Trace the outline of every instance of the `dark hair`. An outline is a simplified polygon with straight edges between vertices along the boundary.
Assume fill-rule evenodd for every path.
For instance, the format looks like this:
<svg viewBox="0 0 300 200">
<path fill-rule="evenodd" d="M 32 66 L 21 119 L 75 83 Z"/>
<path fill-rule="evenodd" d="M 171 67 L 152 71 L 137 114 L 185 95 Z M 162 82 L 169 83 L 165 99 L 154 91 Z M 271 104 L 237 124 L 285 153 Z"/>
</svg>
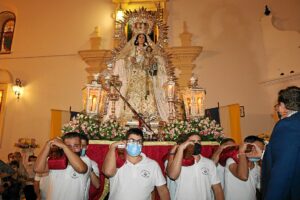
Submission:
<svg viewBox="0 0 300 200">
<path fill-rule="evenodd" d="M 65 139 L 74 138 L 79 137 L 77 138 L 81 139 L 80 134 L 81 133 L 75 132 L 70 132 L 68 133 L 67 133 L 62 136 L 62 140 L 64 141 Z"/>
<path fill-rule="evenodd" d="M 223 138 L 220 143 L 220 145 L 221 145 L 230 141 L 230 142 L 234 142 L 235 144 L 235 140 L 232 138 Z"/>
<path fill-rule="evenodd" d="M 278 103 L 284 103 L 285 107 L 289 110 L 298 111 L 300 111 L 300 88 L 296 86 L 291 86 L 284 89 L 280 90 L 278 94 Z"/>
<path fill-rule="evenodd" d="M 182 142 L 182 143 L 188 140 L 189 137 L 196 135 L 200 137 L 200 141 L 201 139 L 201 137 L 199 133 L 197 132 L 191 132 L 187 134 L 186 134 L 183 139 L 185 140 L 183 141 Z"/>
<path fill-rule="evenodd" d="M 29 160 L 33 158 L 34 159 L 38 158 L 36 157 L 38 156 L 32 155 L 28 157 L 28 161 L 31 161 Z"/>
<path fill-rule="evenodd" d="M 13 167 L 11 166 L 17 166 L 15 167 L 19 168 L 19 162 L 14 160 L 10 162 L 9 165 L 9 166 Z"/>
<path fill-rule="evenodd" d="M 128 139 L 131 134 L 137 135 L 142 137 L 142 141 L 144 141 L 144 137 L 143 132 L 141 129 L 137 128 L 131 128 L 127 131 L 126 135 L 126 139 Z"/>
<path fill-rule="evenodd" d="M 149 48 L 150 49 L 152 53 L 153 50 L 151 46 L 147 46 L 146 48 L 146 52 Z"/>
<path fill-rule="evenodd" d="M 14 156 L 14 153 L 9 153 L 8 156 L 8 160 L 10 156 Z"/>
<path fill-rule="evenodd" d="M 85 134 L 80 134 L 80 138 L 81 140 L 85 140 L 87 143 L 88 145 L 89 143 L 89 139 L 87 135 Z"/>
<path fill-rule="evenodd" d="M 249 143 L 253 143 L 257 141 L 263 143 L 261 144 L 265 144 L 264 139 L 260 138 L 259 137 L 254 135 L 249 135 L 251 136 L 247 136 L 244 140 L 244 142 Z"/>
<path fill-rule="evenodd" d="M 177 144 L 179 145 L 183 143 L 187 140 L 187 134 L 183 134 L 179 135 L 176 141 Z"/>
<path fill-rule="evenodd" d="M 136 37 L 135 42 L 134 40 L 134 45 L 137 46 L 138 44 L 138 38 L 140 35 L 144 35 L 145 41 L 143 45 L 143 46 L 147 46 L 148 42 L 147 39 L 146 34 L 142 33 L 139 33 Z"/>
</svg>

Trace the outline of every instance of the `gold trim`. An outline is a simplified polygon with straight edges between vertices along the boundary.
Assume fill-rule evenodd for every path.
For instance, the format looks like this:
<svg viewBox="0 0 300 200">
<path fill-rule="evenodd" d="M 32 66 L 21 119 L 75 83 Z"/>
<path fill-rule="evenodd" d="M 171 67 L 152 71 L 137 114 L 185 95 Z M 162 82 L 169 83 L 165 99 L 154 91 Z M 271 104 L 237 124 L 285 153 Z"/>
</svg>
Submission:
<svg viewBox="0 0 300 200">
<path fill-rule="evenodd" d="M 104 199 L 107 195 L 109 191 L 109 180 L 110 179 L 106 178 L 104 180 L 104 185 L 102 193 L 99 199 L 100 200 L 104 200 Z"/>
<path fill-rule="evenodd" d="M 164 146 L 175 145 L 176 143 L 177 142 L 169 141 L 147 141 L 142 145 L 147 146 Z M 89 144 L 102 144 L 102 145 L 104 144 L 109 145 L 115 142 L 116 141 L 102 140 L 91 140 L 90 139 Z M 219 145 L 219 143 L 215 141 L 205 141 L 201 142 L 201 145 L 205 146 L 208 145 Z"/>
</svg>

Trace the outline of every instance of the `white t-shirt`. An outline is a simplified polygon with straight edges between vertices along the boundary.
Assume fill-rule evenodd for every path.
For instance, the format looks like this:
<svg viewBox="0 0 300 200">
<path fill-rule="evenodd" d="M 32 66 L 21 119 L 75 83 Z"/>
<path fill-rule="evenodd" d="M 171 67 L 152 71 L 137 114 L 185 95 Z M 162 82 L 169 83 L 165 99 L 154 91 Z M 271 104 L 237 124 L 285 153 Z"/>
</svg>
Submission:
<svg viewBox="0 0 300 200">
<path fill-rule="evenodd" d="M 176 181 L 177 187 L 176 186 L 175 200 L 182 200 L 186 199 L 191 200 L 207 200 L 214 199 L 212 188 L 213 185 L 220 183 L 220 181 L 217 175 L 217 171 L 214 162 L 202 156 L 198 162 L 191 166 L 186 167 L 182 166 L 180 175 Z"/>
<path fill-rule="evenodd" d="M 35 181 L 39 181 L 39 186 L 41 198 L 41 200 L 46 200 L 47 194 L 48 185 L 49 173 L 37 174 L 39 173 L 36 173 L 34 179 Z"/>
<path fill-rule="evenodd" d="M 154 186 L 161 186 L 167 183 L 157 162 L 151 159 L 146 157 L 145 154 L 141 153 L 142 160 L 136 164 L 133 164 L 126 160 L 125 164 L 121 168 L 117 169 L 116 175 L 110 178 L 110 193 L 109 200 L 147 200 L 151 198 L 151 193 L 154 189 Z"/>
<path fill-rule="evenodd" d="M 217 174 L 221 182 L 221 185 L 224 190 L 224 178 L 225 168 L 220 164 L 218 164 L 217 167 Z"/>
<path fill-rule="evenodd" d="M 176 188 L 176 182 L 171 179 L 167 176 L 166 178 L 167 182 L 167 186 L 170 194 L 170 198 L 173 199 L 175 198 Z M 167 167 L 168 161 L 169 160 L 166 160 L 164 164 L 166 170 Z"/>
<path fill-rule="evenodd" d="M 256 189 L 258 186 L 260 182 L 260 168 L 256 163 L 254 167 L 254 168 L 249 171 L 249 176 L 247 181 L 243 181 L 234 176 L 229 169 L 229 166 L 235 162 L 232 158 L 228 158 L 226 162 L 225 171 L 225 182 L 224 191 L 225 199 L 236 200 L 256 200 Z"/>
<path fill-rule="evenodd" d="M 85 193 L 87 185 L 87 181 L 89 176 L 89 171 L 83 174 L 77 173 L 70 164 L 69 164 L 66 169 L 62 170 L 49 170 L 49 185 L 47 193 L 47 200 L 65 200 L 69 199 L 76 200 L 83 200 L 85 197 Z M 81 158 L 89 167 L 89 161 L 86 157 L 81 157 Z"/>
<path fill-rule="evenodd" d="M 99 177 L 99 171 L 98 164 L 94 161 L 92 160 L 87 156 L 86 155 L 80 158 L 84 158 L 89 161 L 88 162 L 87 164 L 88 166 L 88 171 L 89 177 L 88 175 L 87 185 L 85 193 L 85 200 L 88 200 L 89 198 L 89 191 L 91 182 L 90 175 L 90 174 L 92 171 L 92 169 L 94 173 Z"/>
</svg>

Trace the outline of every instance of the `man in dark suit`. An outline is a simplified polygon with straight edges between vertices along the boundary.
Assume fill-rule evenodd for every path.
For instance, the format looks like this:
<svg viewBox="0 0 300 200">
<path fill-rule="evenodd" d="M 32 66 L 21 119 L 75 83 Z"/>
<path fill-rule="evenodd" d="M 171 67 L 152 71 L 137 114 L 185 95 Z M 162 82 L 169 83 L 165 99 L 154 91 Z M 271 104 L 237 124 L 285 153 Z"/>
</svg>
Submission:
<svg viewBox="0 0 300 200">
<path fill-rule="evenodd" d="M 262 185 L 263 199 L 268 200 L 300 200 L 300 111 L 300 87 L 292 86 L 280 91 L 278 96 L 279 112 L 287 112 L 286 118 L 280 120 L 275 126 L 273 130 L 269 144 L 267 145 L 263 160 L 262 168 Z"/>
</svg>

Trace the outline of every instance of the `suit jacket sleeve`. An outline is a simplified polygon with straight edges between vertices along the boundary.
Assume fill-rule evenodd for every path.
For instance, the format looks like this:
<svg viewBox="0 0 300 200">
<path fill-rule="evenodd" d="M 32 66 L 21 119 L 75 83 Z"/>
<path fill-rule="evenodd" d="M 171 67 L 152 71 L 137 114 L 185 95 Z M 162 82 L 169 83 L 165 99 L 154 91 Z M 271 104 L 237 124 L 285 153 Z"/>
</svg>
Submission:
<svg viewBox="0 0 300 200">
<path fill-rule="evenodd" d="M 263 180 L 265 196 L 265 200 L 275 200 L 290 199 L 292 184 L 295 184 L 294 178 L 294 174 L 296 173 L 297 160 L 299 156 L 299 142 L 300 136 L 299 129 L 299 125 L 295 124 L 295 121 L 287 119 L 279 122 L 275 127 L 273 131 L 272 136 L 270 143 L 267 148 L 266 155 L 263 165 L 265 164 L 263 172 Z"/>
</svg>

